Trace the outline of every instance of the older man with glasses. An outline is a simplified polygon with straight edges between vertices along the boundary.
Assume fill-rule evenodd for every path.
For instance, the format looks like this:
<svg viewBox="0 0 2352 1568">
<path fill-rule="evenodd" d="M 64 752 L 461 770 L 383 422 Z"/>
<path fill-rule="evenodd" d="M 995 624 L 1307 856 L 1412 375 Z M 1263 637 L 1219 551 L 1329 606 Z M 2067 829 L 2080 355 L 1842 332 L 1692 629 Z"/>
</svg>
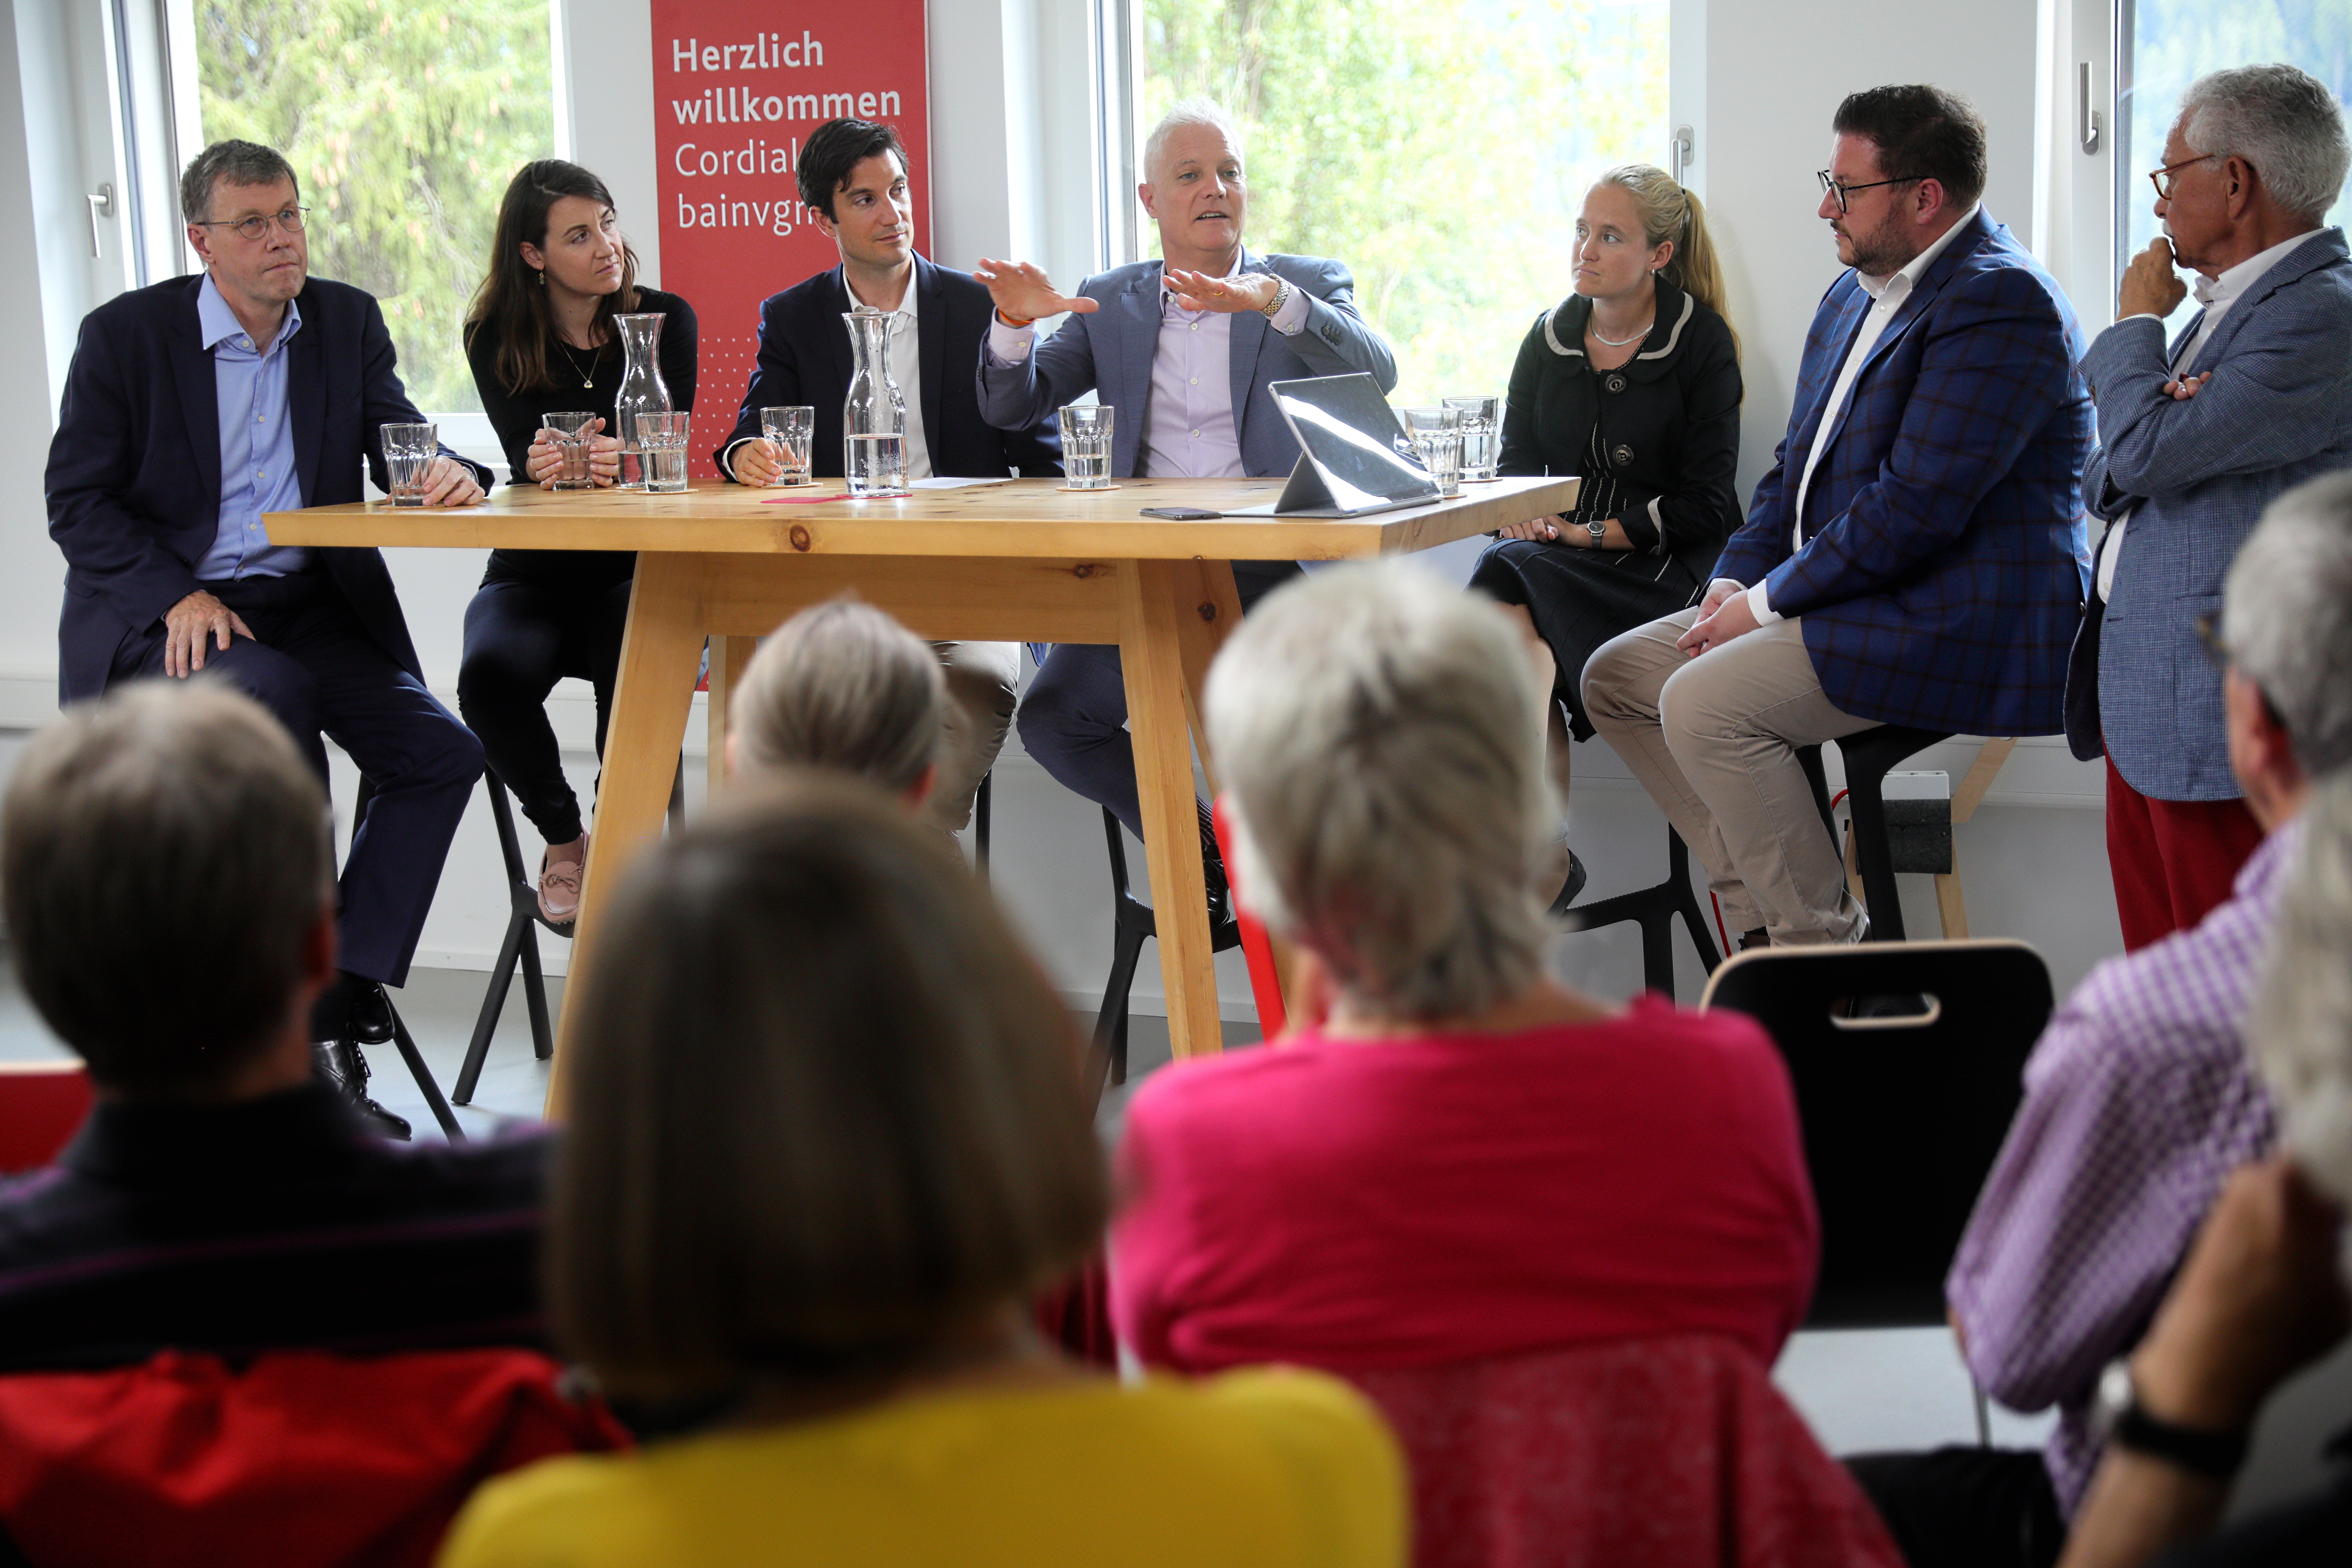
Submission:
<svg viewBox="0 0 2352 1568">
<path fill-rule="evenodd" d="M 1839 108 L 1821 206 L 1847 271 L 1824 294 L 1805 344 L 1789 430 L 1698 605 L 1617 637 L 1594 653 L 1583 674 L 1587 710 L 1707 868 L 1722 911 L 1745 945 L 1853 942 L 1867 929 L 1830 837 L 1822 831 L 1796 749 L 1885 724 L 1993 736 L 2057 731 L 2066 655 L 2083 602 L 2084 552 L 2078 479 L 2091 443 L 2090 399 L 2074 367 L 2082 334 L 2058 286 L 1980 205 L 1986 163 L 1983 123 L 1967 103 L 1932 86 L 1895 86 L 1853 94 Z"/>
<path fill-rule="evenodd" d="M 2232 879 L 2263 835 L 2229 767 L 2221 680 L 2200 661 L 2193 623 L 2217 606 L 2222 576 L 2266 503 L 2312 475 L 2352 466 L 2352 261 L 2341 229 L 2322 226 L 2352 161 L 2339 108 L 2324 83 L 2281 63 L 2216 71 L 2190 84 L 2151 180 L 2165 232 L 2130 263 L 2119 289 L 2117 321 L 2094 342 L 2082 365 L 2097 404 L 2100 446 L 2084 482 L 2086 503 L 2107 522 L 2097 553 L 2094 599 L 2074 648 L 2067 696 L 2067 732 L 2078 758 L 2107 757 L 2107 844 L 2117 907 L 2127 950 L 2191 926 L 2230 894 Z M 2189 291 L 2175 268 L 2192 270 L 2200 310 L 2167 348 L 2162 323 Z"/>
<path fill-rule="evenodd" d="M 381 426 L 422 422 L 396 374 L 394 350 L 375 299 L 354 287 L 309 277 L 304 214 L 293 169 L 275 149 L 231 140 L 207 146 L 184 171 L 180 194 L 187 236 L 205 271 L 117 296 L 83 321 L 46 471 L 49 529 L 68 563 L 60 637 L 60 700 L 70 704 L 141 676 L 188 677 L 205 670 L 245 689 L 284 723 L 323 784 L 331 735 L 374 787 L 373 804 L 353 837 L 341 881 L 340 975 L 313 1012 L 320 1068 L 377 1131 L 405 1139 L 408 1125 L 367 1097 L 362 1045 L 391 1040 L 394 1022 L 381 986 L 404 982 L 451 841 L 484 760 L 478 742 L 427 690 L 386 565 L 376 550 L 274 546 L 261 523 L 264 513 L 363 499 L 362 472 L 386 479 Z M 480 500 L 490 473 L 444 452 L 428 468 L 426 505 L 460 507 Z"/>
</svg>

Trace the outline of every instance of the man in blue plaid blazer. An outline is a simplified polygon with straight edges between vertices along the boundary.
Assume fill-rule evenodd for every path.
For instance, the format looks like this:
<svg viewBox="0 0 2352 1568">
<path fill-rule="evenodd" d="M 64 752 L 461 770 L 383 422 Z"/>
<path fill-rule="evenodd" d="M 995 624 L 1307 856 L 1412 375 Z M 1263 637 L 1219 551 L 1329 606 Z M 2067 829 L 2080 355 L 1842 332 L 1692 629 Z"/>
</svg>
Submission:
<svg viewBox="0 0 2352 1568">
<path fill-rule="evenodd" d="M 1804 351 L 1789 431 L 1698 606 L 1621 637 L 1596 652 L 1583 674 L 1588 710 L 1709 869 L 1717 898 L 1748 945 L 1858 941 L 1868 924 L 1818 817 L 1794 750 L 1885 723 L 1975 734 L 2032 735 L 2060 731 L 2066 656 L 2082 608 L 2087 560 L 2079 483 L 2092 444 L 2091 399 L 2075 366 L 2084 338 L 2057 284 L 1979 205 L 1986 168 L 1982 121 L 1961 100 L 1933 87 L 1904 86 L 1852 94 L 1839 108 L 1821 209 L 1848 268 L 1823 296 Z"/>
<path fill-rule="evenodd" d="M 2323 226 L 2352 162 L 2341 112 L 2326 85 L 2289 64 L 2216 71 L 2190 84 L 2165 147 L 2155 209 L 2167 232 L 2132 262 L 2119 289 L 2117 321 L 2095 342 L 2082 365 L 2094 388 L 2101 444 L 2084 480 L 2085 501 L 2107 524 L 2097 555 L 2095 595 L 2074 649 L 2067 702 L 2068 735 L 2078 758 L 2107 755 L 2107 832 L 2111 873 L 2127 950 L 2192 926 L 2223 901 L 2263 835 L 2231 773 L 2221 677 L 2201 648 L 2198 620 L 2219 611 L 2223 576 L 2270 500 L 2315 475 L 2352 467 L 2352 264 L 2342 230 Z M 2188 292 L 2174 267 L 2195 271 L 2199 311 L 2168 348 L 2162 323 Z"/>
</svg>

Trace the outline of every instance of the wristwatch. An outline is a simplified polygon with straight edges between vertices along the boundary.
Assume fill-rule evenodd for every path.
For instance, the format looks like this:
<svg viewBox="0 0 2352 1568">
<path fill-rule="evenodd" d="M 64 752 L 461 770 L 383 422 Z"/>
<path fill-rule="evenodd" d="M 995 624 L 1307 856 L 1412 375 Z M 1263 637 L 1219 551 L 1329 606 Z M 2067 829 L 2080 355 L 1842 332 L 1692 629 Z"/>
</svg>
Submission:
<svg viewBox="0 0 2352 1568">
<path fill-rule="evenodd" d="M 2249 1447 L 2248 1435 L 2189 1427 L 2159 1418 L 2142 1407 L 2126 1360 L 2110 1362 L 2099 1379 L 2092 1412 L 2092 1429 L 2105 1442 L 2220 1482 L 2231 1479 L 2243 1464 Z"/>
<path fill-rule="evenodd" d="M 1293 292 L 1293 287 L 1287 280 L 1277 279 L 1277 289 L 1275 295 L 1265 306 L 1262 307 L 1263 312 L 1270 321 L 1286 306 Z"/>
<path fill-rule="evenodd" d="M 1605 548 L 1606 533 L 1605 520 L 1588 520 L 1584 526 L 1590 537 L 1592 548 L 1598 550 Z"/>
</svg>

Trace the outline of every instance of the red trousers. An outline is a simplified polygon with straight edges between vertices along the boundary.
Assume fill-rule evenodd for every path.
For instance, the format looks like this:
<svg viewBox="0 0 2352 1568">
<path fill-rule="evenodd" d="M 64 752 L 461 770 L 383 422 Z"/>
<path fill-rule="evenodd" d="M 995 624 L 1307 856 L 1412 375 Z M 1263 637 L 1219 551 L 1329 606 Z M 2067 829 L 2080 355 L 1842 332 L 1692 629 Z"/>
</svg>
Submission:
<svg viewBox="0 0 2352 1568">
<path fill-rule="evenodd" d="M 2242 799 L 2178 803 L 2143 796 L 2122 778 L 2110 758 L 2106 765 L 2106 833 L 2111 871 L 2126 952 L 2135 951 L 2174 932 L 2193 927 L 2230 896 L 2236 875 L 2266 835 Z"/>
</svg>

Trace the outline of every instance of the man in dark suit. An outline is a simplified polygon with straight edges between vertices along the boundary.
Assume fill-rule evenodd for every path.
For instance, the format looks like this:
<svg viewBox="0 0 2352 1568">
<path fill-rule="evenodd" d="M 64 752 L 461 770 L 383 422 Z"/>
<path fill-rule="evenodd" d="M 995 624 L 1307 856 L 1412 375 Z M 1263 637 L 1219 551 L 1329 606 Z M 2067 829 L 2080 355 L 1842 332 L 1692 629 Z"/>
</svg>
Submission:
<svg viewBox="0 0 2352 1568">
<path fill-rule="evenodd" d="M 1902 85 L 1852 94 L 1839 107 L 1821 208 L 1846 268 L 1822 298 L 1803 351 L 1789 429 L 1699 606 L 1623 635 L 1596 651 L 1583 676 L 1589 713 L 1706 865 L 1726 921 L 1750 944 L 1857 942 L 1866 928 L 1794 751 L 1884 724 L 2000 737 L 2059 732 L 2067 650 L 2082 609 L 2087 563 L 2079 483 L 2093 439 L 2090 395 L 2076 368 L 2083 333 L 2056 282 L 1980 206 L 1986 167 L 1983 123 L 1964 101 L 1934 87 Z"/>
<path fill-rule="evenodd" d="M 997 425 L 1019 426 L 1095 392 L 1115 409 L 1111 468 L 1116 477 L 1263 478 L 1287 475 L 1299 449 L 1269 390 L 1276 380 L 1369 373 L 1385 392 L 1397 381 L 1391 350 L 1356 310 L 1349 270 L 1330 258 L 1245 252 L 1246 191 L 1240 132 L 1216 106 L 1194 100 L 1173 107 L 1147 139 L 1139 196 L 1157 225 L 1163 256 L 1087 279 L 1075 297 L 1062 296 L 1035 265 L 983 259 L 979 268 L 998 310 L 978 372 L 983 414 Z M 1024 746 L 1058 782 L 1109 809 L 1139 837 L 1140 816 L 1118 652 L 1111 646 L 1058 645 L 1045 658 L 1019 712 Z M 1298 570 L 1295 563 L 1234 562 L 1235 581 L 1244 609 Z M 1221 901 L 1223 872 L 1203 808 L 1202 836 L 1213 903 Z M 1053 335 L 1038 341 L 1032 321 L 1068 311 Z"/>
<path fill-rule="evenodd" d="M 377 550 L 275 547 L 261 524 L 263 513 L 362 500 L 362 468 L 385 484 L 381 425 L 422 422 L 397 377 L 394 348 L 374 299 L 344 284 L 310 278 L 296 174 L 275 150 L 235 140 L 208 146 L 186 169 L 180 192 L 188 236 L 206 271 L 121 295 L 84 320 L 46 471 L 50 531 L 69 563 L 60 627 L 60 700 L 72 703 L 134 677 L 210 672 L 247 690 L 285 724 L 322 782 L 328 772 L 322 732 L 345 751 L 376 791 L 343 868 L 338 978 L 312 1014 L 321 1068 L 383 1132 L 405 1138 L 407 1124 L 366 1099 L 362 1045 L 393 1037 L 383 986 L 404 982 L 450 843 L 483 762 L 479 743 L 427 690 L 388 572 Z M 427 505 L 461 506 L 479 500 L 489 473 L 444 452 L 426 470 Z"/>
<path fill-rule="evenodd" d="M 757 364 L 733 430 L 715 457 L 721 472 L 743 484 L 766 485 L 781 469 L 779 456 L 761 434 L 762 408 L 806 405 L 814 408 L 812 475 L 836 479 L 844 473 L 844 407 L 855 364 L 844 313 L 861 306 L 890 312 L 889 369 L 907 402 L 907 478 L 1057 477 L 1062 469 L 1051 413 L 1003 430 L 982 419 L 968 367 L 977 361 L 991 311 L 987 290 L 969 274 L 940 267 L 915 251 L 905 149 L 894 126 L 843 118 L 819 126 L 802 147 L 795 175 L 803 204 L 840 251 L 840 265 L 769 298 L 761 307 Z M 1017 698 L 1019 645 L 1014 643 L 939 642 L 950 695 L 936 782 L 923 809 L 943 829 L 959 832 L 969 820 L 979 784 L 992 766 L 1012 721 Z"/>
</svg>

